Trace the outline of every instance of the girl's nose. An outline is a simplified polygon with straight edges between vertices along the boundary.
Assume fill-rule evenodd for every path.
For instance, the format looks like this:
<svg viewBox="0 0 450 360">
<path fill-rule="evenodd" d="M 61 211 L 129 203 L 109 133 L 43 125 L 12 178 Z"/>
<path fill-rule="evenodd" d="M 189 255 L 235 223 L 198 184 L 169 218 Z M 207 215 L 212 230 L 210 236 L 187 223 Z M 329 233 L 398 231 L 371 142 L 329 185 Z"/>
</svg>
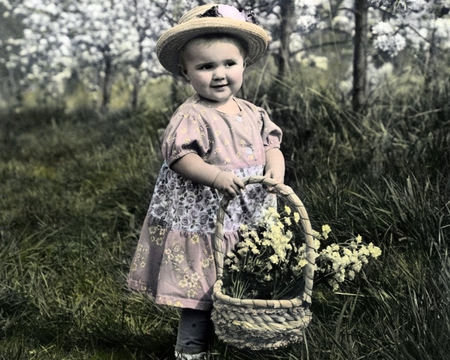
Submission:
<svg viewBox="0 0 450 360">
<path fill-rule="evenodd" d="M 221 80 L 225 78 L 224 72 L 219 69 L 217 69 L 213 74 L 213 80 Z"/>
</svg>

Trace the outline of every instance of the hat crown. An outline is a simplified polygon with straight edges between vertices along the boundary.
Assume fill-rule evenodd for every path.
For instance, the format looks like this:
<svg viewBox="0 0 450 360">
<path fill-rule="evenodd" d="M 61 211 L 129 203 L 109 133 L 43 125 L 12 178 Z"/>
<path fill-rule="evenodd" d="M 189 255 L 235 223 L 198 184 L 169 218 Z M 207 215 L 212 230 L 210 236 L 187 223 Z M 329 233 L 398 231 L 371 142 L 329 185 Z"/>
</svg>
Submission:
<svg viewBox="0 0 450 360">
<path fill-rule="evenodd" d="M 215 7 L 213 6 L 218 6 L 218 4 L 207 4 L 209 5 L 205 5 L 199 6 L 191 10 L 186 13 L 179 19 L 178 24 L 181 24 L 192 19 L 197 18 L 210 8 Z"/>
<path fill-rule="evenodd" d="M 247 16 L 244 11 L 240 11 L 235 7 L 230 5 L 214 4 L 207 4 L 195 8 L 191 10 L 182 16 L 179 20 L 178 24 L 184 23 L 193 19 L 207 17 L 221 17 L 235 20 L 246 21 L 255 23 L 255 19 Z"/>
</svg>

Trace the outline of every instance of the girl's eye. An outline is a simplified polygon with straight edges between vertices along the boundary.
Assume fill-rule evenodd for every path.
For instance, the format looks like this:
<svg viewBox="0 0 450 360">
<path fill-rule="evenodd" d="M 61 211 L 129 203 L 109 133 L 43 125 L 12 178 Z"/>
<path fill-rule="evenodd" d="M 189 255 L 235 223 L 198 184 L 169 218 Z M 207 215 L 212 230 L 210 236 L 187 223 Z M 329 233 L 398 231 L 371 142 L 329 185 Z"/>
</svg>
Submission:
<svg viewBox="0 0 450 360">
<path fill-rule="evenodd" d="M 227 64 L 225 65 L 230 67 L 231 66 L 236 65 L 236 62 L 232 61 L 230 61 L 226 63 Z"/>
<path fill-rule="evenodd" d="M 213 67 L 212 66 L 211 64 L 204 64 L 198 67 L 200 68 L 197 69 L 202 70 L 209 70 Z"/>
</svg>

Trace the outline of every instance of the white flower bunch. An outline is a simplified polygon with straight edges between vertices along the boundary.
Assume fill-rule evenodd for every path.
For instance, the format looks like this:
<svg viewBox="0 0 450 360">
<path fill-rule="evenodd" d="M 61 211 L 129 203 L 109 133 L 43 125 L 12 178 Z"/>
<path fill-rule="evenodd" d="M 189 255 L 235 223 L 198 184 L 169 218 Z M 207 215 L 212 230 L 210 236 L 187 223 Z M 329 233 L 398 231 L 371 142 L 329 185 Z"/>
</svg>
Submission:
<svg viewBox="0 0 450 360">
<path fill-rule="evenodd" d="M 293 211 L 286 205 L 280 215 L 274 207 L 263 210 L 261 218 L 255 227 L 251 228 L 246 225 L 241 225 L 239 231 L 241 239 L 235 250 L 228 254 L 224 262 L 227 268 L 225 272 L 225 286 L 231 296 L 243 298 L 281 298 L 289 293 L 298 280 L 301 270 L 298 266 L 299 253 L 306 250 L 295 235 L 300 219 L 299 213 Z M 277 289 L 276 284 L 282 284 Z"/>
<path fill-rule="evenodd" d="M 244 225 L 240 226 L 239 232 L 241 239 L 234 250 L 226 255 L 224 262 L 224 292 L 233 297 L 242 298 L 276 299 L 291 298 L 297 296 L 303 280 L 303 270 L 308 263 L 307 256 L 307 246 L 302 235 L 299 213 L 293 212 L 289 206 L 285 206 L 281 214 L 273 207 L 264 210 L 258 223 L 254 228 Z M 314 245 L 316 252 L 315 284 L 323 282 L 331 286 L 334 292 L 339 290 L 339 285 L 347 280 L 351 281 L 372 258 L 377 259 L 381 254 L 381 249 L 370 242 L 367 246 L 359 235 L 342 243 L 332 242 L 329 235 L 332 231 L 330 225 L 323 225 L 321 232 L 313 231 Z"/>
<path fill-rule="evenodd" d="M 323 279 L 332 287 L 333 291 L 339 290 L 339 285 L 347 280 L 353 280 L 358 272 L 359 273 L 364 265 L 368 264 L 370 258 L 378 258 L 381 254 L 381 249 L 372 243 L 367 245 L 363 243 L 361 235 L 359 235 L 354 238 L 350 239 L 343 243 L 332 243 L 320 250 L 320 246 L 328 239 L 331 229 L 329 225 L 323 225 L 321 233 L 314 231 L 314 236 L 319 246 L 316 248 L 318 251 L 316 261 L 316 273 L 319 279 Z"/>
<path fill-rule="evenodd" d="M 402 34 L 397 33 L 392 24 L 388 22 L 380 22 L 372 28 L 372 33 L 375 37 L 374 43 L 375 47 L 382 51 L 387 53 L 391 56 L 397 56 L 399 52 L 403 50 L 406 46 L 406 40 Z"/>
<path fill-rule="evenodd" d="M 400 13 L 404 12 L 408 10 L 415 10 L 417 7 L 417 0 L 370 0 L 370 3 L 385 10 L 389 10 L 393 12 L 400 12 Z"/>
</svg>

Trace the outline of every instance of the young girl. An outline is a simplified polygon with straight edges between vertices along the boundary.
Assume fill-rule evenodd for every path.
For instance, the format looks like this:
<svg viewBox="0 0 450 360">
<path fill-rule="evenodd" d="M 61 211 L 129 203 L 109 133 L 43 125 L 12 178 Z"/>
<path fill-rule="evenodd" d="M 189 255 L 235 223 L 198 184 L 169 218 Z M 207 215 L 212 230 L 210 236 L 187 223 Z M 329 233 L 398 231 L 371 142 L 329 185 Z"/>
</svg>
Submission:
<svg viewBox="0 0 450 360">
<path fill-rule="evenodd" d="M 282 183 L 284 176 L 284 158 L 279 149 L 282 133 L 279 127 L 274 124 L 263 109 L 234 96 L 242 86 L 244 69 L 262 56 L 268 45 L 267 33 L 256 24 L 253 16 L 226 5 L 204 5 L 191 10 L 180 19 L 179 23 L 161 36 L 157 44 L 157 54 L 162 65 L 171 72 L 183 76 L 197 92 L 177 109 L 165 131 L 162 148 L 164 161 L 158 177 L 128 278 L 129 288 L 149 293 L 157 303 L 182 308 L 175 350 L 177 359 L 206 359 L 209 338 L 213 332 L 210 319 L 212 287 L 216 279 L 213 251 L 213 241 L 216 215 L 221 197 L 230 197 L 224 232 L 226 253 L 238 242 L 237 230 L 241 224 L 254 223 L 264 202 L 268 199 L 266 190 L 256 184 L 245 188 L 241 178 L 253 175 L 264 175 Z"/>
</svg>

